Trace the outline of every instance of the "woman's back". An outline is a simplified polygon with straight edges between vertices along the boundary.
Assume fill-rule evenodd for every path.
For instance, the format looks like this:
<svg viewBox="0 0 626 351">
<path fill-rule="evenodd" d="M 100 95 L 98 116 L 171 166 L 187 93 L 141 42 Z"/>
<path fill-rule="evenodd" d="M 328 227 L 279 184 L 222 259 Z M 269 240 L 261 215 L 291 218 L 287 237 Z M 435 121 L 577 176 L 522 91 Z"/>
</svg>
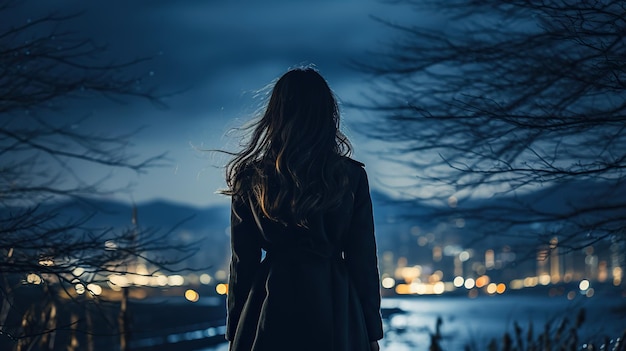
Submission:
<svg viewBox="0 0 626 351">
<path fill-rule="evenodd" d="M 250 144 L 229 165 L 229 184 L 232 197 L 231 238 L 232 255 L 229 282 L 227 339 L 232 341 L 231 350 L 259 351 L 284 350 L 370 350 L 370 342 L 382 338 L 379 283 L 371 201 L 367 176 L 362 164 L 341 154 L 343 144 L 349 153 L 349 143 L 338 130 L 338 114 L 335 100 L 325 82 L 317 72 L 304 69 L 282 81 L 292 70 L 277 82 L 263 120 L 257 125 Z M 290 123 L 300 124 L 305 131 L 312 126 L 326 126 L 318 140 L 314 137 L 297 145 L 285 131 L 293 131 L 293 126 L 286 128 Z M 296 83 L 319 85 L 317 90 L 328 89 L 329 100 L 307 96 L 293 97 L 293 90 L 302 95 L 314 93 L 315 89 L 302 87 Z M 314 108 L 310 105 L 316 101 L 330 106 Z M 304 105 L 293 107 L 294 99 Z M 292 152 L 295 147 L 301 154 Z"/>
</svg>

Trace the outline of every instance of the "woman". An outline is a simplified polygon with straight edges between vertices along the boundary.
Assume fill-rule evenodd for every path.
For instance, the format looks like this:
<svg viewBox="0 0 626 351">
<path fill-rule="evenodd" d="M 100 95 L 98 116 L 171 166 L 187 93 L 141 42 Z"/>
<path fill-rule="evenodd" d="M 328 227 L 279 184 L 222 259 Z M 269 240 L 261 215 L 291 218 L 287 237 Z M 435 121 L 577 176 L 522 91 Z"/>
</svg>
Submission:
<svg viewBox="0 0 626 351">
<path fill-rule="evenodd" d="M 352 152 L 348 140 L 339 130 L 339 113 L 337 103 L 325 80 L 312 68 L 289 70 L 276 83 L 262 118 L 255 124 L 249 142 L 227 165 L 226 176 L 228 189 L 225 193 L 232 196 L 231 219 L 231 241 L 232 255 L 229 280 L 227 334 L 231 351 L 329 350 L 340 351 L 356 351 L 379 350 L 377 340 L 382 338 L 379 280 L 371 201 L 367 176 L 362 164 L 347 157 Z"/>
</svg>

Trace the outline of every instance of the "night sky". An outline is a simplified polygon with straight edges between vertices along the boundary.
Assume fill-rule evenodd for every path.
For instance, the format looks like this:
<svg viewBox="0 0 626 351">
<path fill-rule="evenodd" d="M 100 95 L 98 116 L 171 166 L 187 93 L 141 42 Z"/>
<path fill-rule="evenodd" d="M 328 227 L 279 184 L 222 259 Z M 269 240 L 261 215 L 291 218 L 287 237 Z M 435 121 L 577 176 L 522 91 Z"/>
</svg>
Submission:
<svg viewBox="0 0 626 351">
<path fill-rule="evenodd" d="M 168 107 L 164 109 L 140 99 L 127 99 L 125 104 L 117 104 L 99 99 L 69 102 L 62 118 L 90 117 L 78 127 L 114 134 L 142 128 L 133 139 L 134 145 L 129 151 L 143 157 L 167 152 L 169 160 L 167 166 L 151 170 L 146 174 L 138 175 L 117 170 L 110 182 L 114 186 L 129 182 L 136 183 L 131 194 L 121 193 L 114 196 L 119 200 L 140 202 L 160 199 L 200 206 L 227 202 L 227 198 L 215 194 L 216 190 L 224 186 L 222 165 L 227 161 L 226 157 L 199 149 L 233 149 L 238 140 L 225 136 L 228 131 L 248 120 L 260 104 L 254 93 L 269 84 L 291 67 L 303 64 L 315 64 L 342 102 L 358 102 L 369 87 L 369 77 L 347 66 L 351 60 L 366 60 L 370 52 L 379 50 L 397 34 L 373 19 L 372 15 L 394 21 L 413 21 L 418 15 L 402 6 L 385 4 L 374 0 L 314 1 L 193 1 L 116 0 L 107 2 L 63 1 L 46 2 L 32 1 L 12 11 L 11 21 L 18 23 L 48 13 L 74 13 L 81 11 L 80 16 L 66 23 L 66 27 L 107 46 L 106 54 L 113 62 L 142 57 L 154 57 L 149 63 L 137 67 L 138 74 L 145 74 L 145 85 L 157 87 L 163 93 L 178 92 L 164 100 Z M 359 110 L 343 108 L 343 127 L 355 146 L 355 158 L 367 163 L 373 188 L 389 183 L 373 150 L 382 147 L 356 133 L 359 121 L 366 114 Z M 101 169 L 79 169 L 86 179 L 100 176 Z"/>
</svg>

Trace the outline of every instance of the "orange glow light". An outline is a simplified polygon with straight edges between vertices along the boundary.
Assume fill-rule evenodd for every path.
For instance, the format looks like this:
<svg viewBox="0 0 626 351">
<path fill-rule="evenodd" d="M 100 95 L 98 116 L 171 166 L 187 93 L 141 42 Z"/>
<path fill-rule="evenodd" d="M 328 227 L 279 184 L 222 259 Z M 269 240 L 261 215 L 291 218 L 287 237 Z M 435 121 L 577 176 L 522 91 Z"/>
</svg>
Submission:
<svg viewBox="0 0 626 351">
<path fill-rule="evenodd" d="M 397 294 L 399 294 L 403 295 L 406 294 L 410 294 L 411 292 L 410 285 L 406 284 L 397 284 L 395 290 Z"/>
<path fill-rule="evenodd" d="M 476 286 L 477 288 L 481 288 L 489 284 L 490 280 L 489 276 L 483 275 L 476 279 Z"/>
<path fill-rule="evenodd" d="M 221 283 L 216 286 L 216 291 L 219 295 L 223 295 L 227 294 L 228 290 L 228 284 Z"/>
<path fill-rule="evenodd" d="M 197 302 L 199 299 L 199 295 L 195 290 L 189 289 L 185 291 L 185 297 L 188 301 L 193 302 Z"/>
</svg>

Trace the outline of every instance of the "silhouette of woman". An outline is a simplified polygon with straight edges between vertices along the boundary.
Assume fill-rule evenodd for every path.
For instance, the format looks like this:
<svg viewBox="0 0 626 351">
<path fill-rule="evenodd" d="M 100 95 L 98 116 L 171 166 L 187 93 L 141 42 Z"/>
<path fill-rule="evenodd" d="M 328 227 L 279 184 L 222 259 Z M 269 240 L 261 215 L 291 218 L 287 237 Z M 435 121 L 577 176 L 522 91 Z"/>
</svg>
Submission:
<svg viewBox="0 0 626 351">
<path fill-rule="evenodd" d="M 379 350 L 378 342 L 383 336 L 380 309 L 380 293 L 371 199 L 367 177 L 363 164 L 348 158 L 352 150 L 349 141 L 339 130 L 339 113 L 336 100 L 323 77 L 311 67 L 289 70 L 276 83 L 262 118 L 252 126 L 251 138 L 226 166 L 227 189 L 224 193 L 232 196 L 231 215 L 231 244 L 232 254 L 227 303 L 228 314 L 226 338 L 230 341 L 230 351 L 304 351 L 311 350 L 358 351 Z"/>
</svg>

